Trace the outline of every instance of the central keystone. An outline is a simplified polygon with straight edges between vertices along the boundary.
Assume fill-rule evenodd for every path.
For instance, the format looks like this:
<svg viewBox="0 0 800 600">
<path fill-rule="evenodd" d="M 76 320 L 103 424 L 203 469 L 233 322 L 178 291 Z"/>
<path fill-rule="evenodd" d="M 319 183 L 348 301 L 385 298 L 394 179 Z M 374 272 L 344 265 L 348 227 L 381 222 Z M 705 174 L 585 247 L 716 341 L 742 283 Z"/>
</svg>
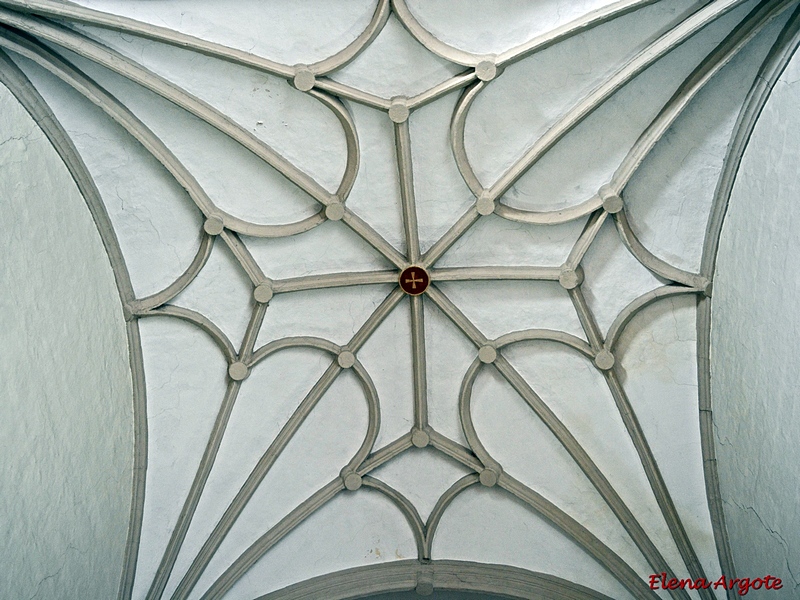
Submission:
<svg viewBox="0 0 800 600">
<path fill-rule="evenodd" d="M 407 294 L 412 296 L 416 296 L 425 292 L 428 287 L 430 282 L 430 278 L 426 270 L 418 266 L 409 266 L 400 273 L 399 284 L 402 290 Z"/>
</svg>

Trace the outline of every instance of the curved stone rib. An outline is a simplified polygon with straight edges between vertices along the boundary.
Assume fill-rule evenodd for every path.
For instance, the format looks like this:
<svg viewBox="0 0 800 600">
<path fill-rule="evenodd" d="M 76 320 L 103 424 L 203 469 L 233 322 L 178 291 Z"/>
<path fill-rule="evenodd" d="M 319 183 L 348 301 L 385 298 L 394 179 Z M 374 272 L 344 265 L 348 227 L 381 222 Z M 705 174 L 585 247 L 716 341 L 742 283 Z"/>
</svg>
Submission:
<svg viewBox="0 0 800 600">
<path fill-rule="evenodd" d="M 281 430 L 273 442 L 261 458 L 205 542 L 173 594 L 173 600 L 185 599 L 189 595 L 213 556 L 270 469 L 304 421 L 342 370 L 335 361 L 318 381 Z M 357 362 L 352 366 L 364 390 L 369 412 L 369 425 L 362 445 L 344 469 L 343 473 L 353 472 L 365 458 L 374 444 L 379 429 L 380 417 L 378 397 L 371 380 L 361 365 Z M 339 480 L 339 485 L 344 486 L 344 475 Z"/>
<path fill-rule="evenodd" d="M 234 228 L 240 220 L 219 210 L 205 193 L 195 179 L 153 132 L 118 100 L 64 59 L 31 38 L 20 35 L 8 30 L 1 30 L 0 35 L 0 45 L 5 47 L 35 62 L 69 85 L 89 100 L 120 125 L 164 166 L 187 193 L 206 216 L 225 214 L 226 224 Z"/>
<path fill-rule="evenodd" d="M 37 62 L 80 92 L 122 126 L 165 166 L 192 198 L 205 215 L 222 217 L 225 227 L 248 235 L 263 236 L 289 235 L 307 230 L 319 223 L 322 216 L 318 214 L 292 225 L 273 226 L 250 223 L 219 209 L 205 193 L 194 178 L 160 140 L 137 118 L 115 98 L 63 59 L 32 40 L 7 31 L 4 35 L 6 45 L 10 44 L 14 50 Z M 305 185 L 300 187 L 321 203 L 327 205 L 338 200 L 278 155 L 266 153 L 267 146 L 252 136 L 243 136 L 236 133 L 236 126 L 221 113 L 214 117 L 215 109 L 197 99 L 191 100 L 186 93 L 181 99 L 187 107 L 202 111 L 203 119 L 214 119 L 214 126 L 225 127 L 225 133 L 235 139 L 264 160 L 269 155 L 270 160 L 286 171 L 284 175 L 297 185 L 301 179 Z M 311 95 L 321 101 L 332 110 L 343 127 L 348 148 L 348 158 L 344 176 L 338 190 L 339 200 L 344 200 L 352 188 L 358 169 L 359 158 L 358 143 L 355 127 L 347 110 L 339 101 L 325 93 L 312 90 Z M 377 232 L 347 208 L 342 221 L 393 264 L 402 268 L 405 262 L 402 256 Z M 176 87 L 166 92 L 166 80 L 162 80 L 163 85 L 153 90 L 158 93 L 171 94 L 170 101 L 178 100 L 180 93 Z"/>
<path fill-rule="evenodd" d="M 25 34 L 19 34 L 3 28 L 0 32 L 0 46 L 8 48 L 32 60 L 73 88 L 94 104 L 121 126 L 157 160 L 186 192 L 195 204 L 206 217 L 221 218 L 224 226 L 233 229 L 247 229 L 248 223 L 224 212 L 217 208 L 193 176 L 156 135 L 129 110 L 113 96 L 65 60 Z M 260 270 L 244 246 L 239 242 L 237 237 L 223 230 L 223 238 L 251 280 L 258 276 Z"/>
<path fill-rule="evenodd" d="M 422 577 L 432 578 L 434 590 L 453 590 L 477 593 L 500 594 L 504 597 L 519 599 L 544 598 L 551 600 L 613 600 L 606 595 L 586 587 L 555 576 L 503 565 L 447 560 L 437 560 L 430 564 L 422 565 L 416 560 L 400 560 L 382 564 L 351 568 L 313 578 L 258 597 L 256 600 L 307 600 L 311 599 L 346 600 L 353 598 L 355 594 L 363 597 L 380 592 L 412 592 L 416 590 Z"/>
<path fill-rule="evenodd" d="M 576 35 L 650 5 L 660 0 L 620 0 L 598 8 L 578 18 L 541 35 L 528 42 L 506 51 L 498 55 L 497 62 L 499 66 L 506 66 L 522 59 L 530 55 Z"/>
<path fill-rule="evenodd" d="M 95 223 L 111 265 L 116 285 L 125 312 L 135 296 L 129 274 L 112 224 L 95 183 L 75 146 L 49 106 L 25 75 L 4 51 L 0 50 L 0 80 L 9 90 L 31 116 L 48 139 L 66 167 L 85 201 Z M 148 443 L 146 390 L 140 332 L 136 318 L 126 321 L 126 329 L 132 382 L 133 435 L 134 443 L 129 522 L 118 594 L 118 600 L 128 600 L 132 592 L 137 563 L 146 485 Z"/>
<path fill-rule="evenodd" d="M 800 46 L 800 7 L 792 15 L 777 38 L 753 83 L 738 116 L 716 188 L 704 244 L 700 272 L 711 279 L 714 272 L 720 234 L 728 204 L 742 158 L 759 117 L 771 94 L 773 88 Z M 722 571 L 736 578 L 736 571 L 726 526 L 717 470 L 712 411 L 710 357 L 711 298 L 700 297 L 697 314 L 698 341 L 697 345 L 698 367 L 700 430 L 707 497 L 718 555 Z"/>
<path fill-rule="evenodd" d="M 630 566 L 612 550 L 578 522 L 545 498 L 506 473 L 500 473 L 498 485 L 525 503 L 573 541 L 611 574 L 638 600 L 656 600 L 660 597 L 651 590 Z M 684 594 L 676 597 L 690 598 L 683 590 L 677 590 Z"/>
<path fill-rule="evenodd" d="M 608 506 L 655 573 L 666 572 L 670 578 L 675 576 L 672 570 L 657 548 L 614 488 L 570 431 L 532 389 L 523 378 L 503 356 L 498 356 L 493 364 L 500 373 L 547 427 L 578 466 Z M 482 364 L 477 358 L 468 371 L 462 383 L 459 402 L 461 422 L 467 441 L 483 464 L 500 476 L 503 472 L 502 467 L 487 452 L 480 441 L 473 425 L 470 404 L 473 383 Z M 689 596 L 684 590 L 671 590 L 672 597 L 688 600 Z"/>
<path fill-rule="evenodd" d="M 425 553 L 425 527 L 417 510 L 411 502 L 402 494 L 382 481 L 373 477 L 367 476 L 362 478 L 362 482 L 363 486 L 377 490 L 389 499 L 401 512 L 407 521 L 413 533 L 417 548 L 418 554 L 418 559 L 423 560 L 426 558 Z"/>
<path fill-rule="evenodd" d="M 489 188 L 490 198 L 496 199 L 502 196 L 552 147 L 616 92 L 657 60 L 712 22 L 742 3 L 744 0 L 715 0 L 698 10 L 672 29 L 651 43 L 574 107 L 552 127 L 507 171 Z"/>
<path fill-rule="evenodd" d="M 581 469 L 620 522 L 653 569 L 657 572 L 668 572 L 672 578 L 672 571 L 657 548 L 609 482 L 566 427 L 503 356 L 498 355 L 493 363 L 499 372 L 526 402 L 553 434 Z M 469 444 L 482 464 L 498 473 L 502 472 L 500 465 L 490 456 L 481 443 L 474 428 L 469 407 L 472 383 L 481 365 L 481 360 L 477 357 L 463 379 L 459 403 L 462 427 Z M 428 294 L 451 321 L 479 348 L 487 343 L 487 339 L 458 309 L 447 297 L 431 286 Z M 685 590 L 671 590 L 673 597 L 687 599 Z"/>
<path fill-rule="evenodd" d="M 456 165 L 464 181 L 477 199 L 486 191 L 475 173 L 468 159 L 465 146 L 465 123 L 470 108 L 476 97 L 488 84 L 484 81 L 476 81 L 464 90 L 455 107 L 452 117 L 449 132 L 451 146 Z"/>
<path fill-rule="evenodd" d="M 311 348 L 325 351 L 336 357 L 341 351 L 341 347 L 325 339 L 311 336 L 293 336 L 272 341 L 255 351 L 247 363 L 247 366 L 251 368 L 255 366 L 270 355 L 287 348 Z"/>
<path fill-rule="evenodd" d="M 468 85 L 477 79 L 476 67 L 483 61 L 499 70 L 532 54 L 591 29 L 608 21 L 653 3 L 658 0 L 623 0 L 595 10 L 523 44 L 504 52 L 497 56 L 473 54 L 452 47 L 442 42 L 433 36 L 420 25 L 408 8 L 404 0 L 393 2 L 395 13 L 406 29 L 427 49 L 453 62 L 473 67 L 473 68 L 436 85 L 429 89 L 409 99 L 408 106 L 410 110 L 420 107 L 454 90 Z M 365 97 L 352 99 L 377 108 L 388 110 L 388 101 L 362 92 Z M 348 89 L 341 90 L 344 97 L 356 90 Z"/>
<path fill-rule="evenodd" d="M 465 145 L 465 123 L 470 108 L 477 96 L 488 84 L 483 81 L 477 81 L 466 89 L 459 99 L 454 110 L 450 128 L 450 142 L 457 168 L 468 187 L 477 198 L 484 196 L 495 201 L 494 214 L 509 220 L 534 224 L 557 224 L 571 221 L 586 215 L 602 206 L 602 199 L 597 195 L 575 206 L 551 211 L 532 211 L 512 208 L 496 201 L 498 197 L 484 187 L 473 170 L 467 155 Z M 441 241 L 452 239 L 446 250 L 477 218 L 477 214 L 468 213 L 473 217 L 465 226 L 459 221 L 443 236 Z"/>
<path fill-rule="evenodd" d="M 782 30 L 761 67 L 750 89 L 738 116 L 716 188 L 701 263 L 701 273 L 710 279 L 714 271 L 719 237 L 729 200 L 742 158 L 758 119 L 776 83 L 800 45 L 800 9 L 796 9 Z"/>
<path fill-rule="evenodd" d="M 166 28 L 152 25 L 132 19 L 87 8 L 68 2 L 53 2 L 49 0 L 2 0 L 1 4 L 22 12 L 82 23 L 131 34 L 181 48 L 192 50 L 205 55 L 281 77 L 293 81 L 298 71 L 297 67 L 284 65 L 243 51 L 231 48 Z M 314 87 L 332 92 L 338 96 L 376 108 L 388 110 L 390 101 L 324 77 L 317 77 L 313 83 Z M 354 46 L 355 41 L 335 55 L 318 62 L 315 67 L 318 71 L 321 64 L 334 70 L 340 68 L 355 58 L 366 45 Z M 364 32 L 372 32 L 374 27 L 381 28 L 380 16 L 383 4 L 379 2 L 371 22 L 357 40 L 363 40 Z M 299 66 L 315 75 L 323 75 L 322 71 L 315 74 L 308 66 Z"/>
<path fill-rule="evenodd" d="M 236 142 L 275 169 L 288 180 L 320 203 L 327 205 L 332 199 L 332 195 L 309 176 L 290 163 L 267 144 L 213 106 L 166 79 L 156 74 L 116 51 L 84 35 L 62 26 L 0 8 L 0 22 L 16 27 L 31 34 L 54 43 L 96 63 L 148 89 L 205 122 Z M 260 231 L 242 233 L 262 237 L 277 237 L 305 231 L 324 221 L 319 214 L 293 224 L 277 225 L 262 225 Z"/>
<path fill-rule="evenodd" d="M 144 312 L 165 304 L 173 299 L 193 281 L 207 262 L 214 244 L 214 237 L 202 232 L 200 245 L 194 259 L 187 268 L 184 273 L 171 284 L 159 292 L 140 299 L 132 300 L 129 304 L 131 311 L 135 313 Z"/>
<path fill-rule="evenodd" d="M 728 34 L 686 79 L 641 136 L 618 168 L 609 184 L 615 193 L 620 194 L 640 165 L 656 144 L 705 85 L 741 50 L 765 27 L 791 5 L 795 0 L 782 0 L 784 1 L 758 4 L 732 32 Z"/>
<path fill-rule="evenodd" d="M 87 205 L 97 226 L 103 244 L 112 264 L 115 280 L 123 306 L 135 300 L 135 295 L 128 270 L 112 224 L 95 182 L 73 142 L 48 104 L 25 74 L 5 52 L 0 49 L 0 75 L 2 81 L 33 119 L 51 143 L 66 167 Z"/>
<path fill-rule="evenodd" d="M 392 0 L 392 8 L 403 25 L 413 37 L 430 51 L 451 62 L 462 65 L 475 67 L 483 60 L 491 60 L 499 66 L 505 66 L 566 39 L 613 19 L 653 3 L 658 0 L 622 0 L 597 9 L 515 47 L 505 51 L 497 56 L 473 53 L 456 48 L 439 40 L 423 27 L 407 6 L 406 0 Z"/>
<path fill-rule="evenodd" d="M 256 68 L 263 71 L 288 78 L 294 76 L 294 68 L 258 56 L 163 27 L 146 23 L 130 18 L 88 8 L 67 1 L 55 2 L 48 0 L 3 0 L 2 4 L 21 11 L 105 28 L 142 37 L 148 39 L 201 53 L 206 55 L 223 58 L 233 63 Z"/>
<path fill-rule="evenodd" d="M 198 52 L 206 55 L 223 59 L 236 64 L 253 68 L 287 78 L 292 78 L 295 74 L 295 68 L 272 60 L 164 27 L 154 25 L 126 17 L 88 8 L 66 1 L 54 2 L 50 0 L 3 0 L 2 4 L 25 12 L 87 24 L 136 35 L 155 41 Z M 366 29 L 355 40 L 333 55 L 314 64 L 312 71 L 317 75 L 340 68 L 352 60 L 379 32 L 388 15 L 387 0 L 379 0 L 374 13 Z"/>
<path fill-rule="evenodd" d="M 497 338 L 493 343 L 494 347 L 498 350 L 507 346 L 527 341 L 547 341 L 560 343 L 578 351 L 589 359 L 593 359 L 595 355 L 595 351 L 583 340 L 575 336 L 562 331 L 543 329 L 527 329 L 506 334 Z"/>
<path fill-rule="evenodd" d="M 580 524 L 556 506 L 505 473 L 501 473 L 498 480 L 499 485 L 519 498 L 540 515 L 548 520 L 580 546 L 638 598 L 653 600 L 657 598 L 643 583 L 628 565 Z M 465 448 L 430 428 L 428 430 L 432 446 L 438 450 L 476 472 L 480 472 L 483 467 L 469 449 Z"/>
<path fill-rule="evenodd" d="M 296 432 L 343 369 L 338 360 L 334 360 L 303 400 L 262 456 L 198 553 L 173 594 L 173 600 L 184 600 L 191 592 L 213 556 L 264 478 Z M 352 365 L 353 369 L 361 384 L 366 397 L 369 413 L 367 432 L 360 448 L 342 472 L 354 472 L 367 457 L 377 438 L 380 422 L 380 411 L 377 393 L 370 377 L 357 358 Z M 355 353 L 400 300 L 403 294 L 398 288 L 384 300 L 356 333 L 346 347 L 351 352 Z M 285 340 L 279 340 L 260 349 L 253 356 L 251 362 L 257 362 L 278 349 L 290 346 Z M 327 345 L 314 338 L 301 338 L 305 344 Z"/>
<path fill-rule="evenodd" d="M 271 548 L 310 516 L 345 488 L 341 478 L 337 477 L 298 506 L 240 555 L 216 581 L 202 597 L 201 600 L 216 600 L 223 597 L 228 590 Z"/>
<path fill-rule="evenodd" d="M 172 595 L 172 600 L 182 600 L 188 597 L 213 556 L 264 478 L 291 439 L 313 409 L 343 369 L 334 361 L 308 393 L 262 456 L 206 540 Z"/>
<path fill-rule="evenodd" d="M 137 320 L 126 323 L 132 379 L 132 386 L 134 425 L 133 476 L 130 515 L 123 560 L 122 572 L 117 596 L 118 600 L 131 600 L 137 564 L 144 509 L 148 455 L 148 441 L 146 388 L 140 332 Z"/>
<path fill-rule="evenodd" d="M 405 0 L 392 0 L 392 10 L 402 25 L 414 38 L 418 42 L 431 52 L 448 61 L 465 66 L 475 66 L 481 59 L 478 55 L 454 47 L 437 38 L 421 25 L 408 7 Z"/>
<path fill-rule="evenodd" d="M 459 393 L 459 416 L 463 432 L 469 446 L 485 469 L 491 469 L 497 476 L 503 471 L 499 462 L 492 458 L 481 442 L 474 425 L 471 414 L 471 394 L 474 381 L 483 364 L 477 357 L 466 371 Z"/>
<path fill-rule="evenodd" d="M 681 286 L 664 286 L 646 293 L 629 303 L 617 316 L 608 331 L 605 341 L 604 347 L 613 353 L 619 338 L 631 320 L 645 307 L 664 298 L 686 294 L 702 293 L 702 289 L 693 288 L 689 288 Z"/>
<path fill-rule="evenodd" d="M 236 352 L 231 342 L 220 328 L 209 319 L 197 311 L 178 306 L 168 304 L 145 312 L 135 314 L 141 318 L 155 316 L 166 316 L 175 317 L 193 324 L 208 334 L 220 349 L 226 360 L 230 363 L 235 362 L 237 358 Z"/>
<path fill-rule="evenodd" d="M 666 280 L 676 282 L 691 288 L 706 289 L 710 282 L 706 277 L 686 271 L 673 266 L 654 255 L 640 242 L 631 228 L 624 209 L 614 215 L 615 222 L 621 239 L 626 247 L 631 253 L 645 268 Z"/>
<path fill-rule="evenodd" d="M 458 480 L 445 491 L 437 501 L 429 516 L 425 526 L 424 549 L 423 558 L 430 559 L 431 557 L 432 546 L 437 527 L 445 511 L 460 493 L 471 486 L 479 482 L 479 476 L 474 473 L 463 476 Z"/>
<path fill-rule="evenodd" d="M 498 202 L 494 213 L 501 217 L 512 221 L 532 224 L 547 225 L 555 225 L 569 222 L 586 216 L 602 206 L 602 201 L 597 194 L 576 205 L 566 208 L 549 211 L 535 211 L 515 208 Z"/>
<path fill-rule="evenodd" d="M 342 68 L 348 64 L 370 45 L 380 33 L 388 20 L 390 15 L 390 7 L 389 0 L 378 0 L 374 13 L 365 30 L 343 49 L 329 57 L 308 65 L 308 69 L 316 75 L 326 74 Z"/>
<path fill-rule="evenodd" d="M 361 466 L 373 449 L 380 429 L 380 406 L 378 397 L 378 393 L 370 376 L 359 360 L 356 360 L 352 368 L 362 387 L 368 408 L 368 424 L 367 431 L 362 444 L 353 457 L 344 468 L 344 472 L 354 472 Z"/>
<path fill-rule="evenodd" d="M 617 377 L 616 371 L 619 367 L 612 358 L 611 365 L 601 366 L 597 361 L 603 351 L 610 352 L 610 348 L 604 347 L 603 338 L 595 319 L 583 295 L 580 284 L 569 292 L 582 325 L 597 355 L 595 365 L 603 374 L 623 423 L 638 455 L 646 477 L 660 510 L 683 561 L 693 580 L 706 579 L 705 573 L 684 527 L 648 442 L 626 393 Z M 699 593 L 705 600 L 713 600 L 714 594 L 708 590 L 699 589 Z M 634 305 L 631 314 L 638 310 Z M 646 293 L 643 298 L 649 298 Z"/>
<path fill-rule="evenodd" d="M 360 160 L 360 152 L 356 128 L 349 111 L 338 99 L 324 92 L 316 90 L 310 90 L 308 94 L 324 104 L 333 112 L 343 129 L 347 148 L 347 161 L 342 179 L 335 195 L 335 199 L 344 202 L 349 195 L 357 176 Z"/>
<path fill-rule="evenodd" d="M 228 385 L 201 460 L 177 521 L 170 535 L 169 540 L 146 597 L 148 600 L 161 598 L 188 530 L 207 481 L 213 466 L 241 386 L 241 382 L 230 380 Z"/>
</svg>

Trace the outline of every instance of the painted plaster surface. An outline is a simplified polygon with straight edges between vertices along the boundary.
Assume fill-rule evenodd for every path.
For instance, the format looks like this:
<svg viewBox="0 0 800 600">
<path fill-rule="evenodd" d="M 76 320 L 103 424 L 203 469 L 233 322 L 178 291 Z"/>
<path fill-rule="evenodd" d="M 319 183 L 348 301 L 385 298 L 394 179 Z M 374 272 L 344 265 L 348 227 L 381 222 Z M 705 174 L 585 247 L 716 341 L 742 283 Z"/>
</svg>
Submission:
<svg viewBox="0 0 800 600">
<path fill-rule="evenodd" d="M 781 17 L 740 53 L 707 85 L 647 159 L 631 182 L 626 196 L 631 202 L 631 220 L 642 241 L 658 256 L 683 269 L 694 270 L 699 269 L 709 212 L 728 143 L 741 106 L 749 88 L 741 84 L 744 78 L 753 78 L 785 20 Z"/>
<path fill-rule="evenodd" d="M 132 394 L 126 335 L 120 302 L 108 259 L 90 213 L 69 174 L 47 138 L 5 87 L 0 86 L 0 219 L 8 228 L 0 244 L 0 478 L 3 487 L 0 493 L 0 597 L 9 599 L 114 598 L 119 585 L 129 521 L 132 474 Z"/>
<path fill-rule="evenodd" d="M 498 562 L 563 577 L 593 588 L 613 598 L 628 600 L 630 594 L 592 560 L 588 559 L 572 542 L 560 535 L 544 520 L 528 513 L 523 505 L 510 496 L 494 494 L 477 486 L 460 495 L 443 519 L 439 540 L 440 558 L 468 560 L 479 562 Z M 459 525 L 466 521 L 475 522 L 475 527 L 463 527 Z M 540 542 L 532 545 L 526 540 L 536 538 Z"/>
<path fill-rule="evenodd" d="M 367 0 L 348 1 L 332 10 L 322 10 L 326 3 L 319 0 L 301 0 L 288 3 L 275 2 L 264 6 L 260 0 L 223 0 L 204 6 L 202 11 L 189 10 L 191 3 L 168 0 L 155 0 L 144 4 L 125 0 L 79 0 L 81 5 L 135 18 L 260 54 L 288 64 L 311 63 L 334 53 L 353 40 L 364 28 L 369 20 L 374 3 Z"/>
<path fill-rule="evenodd" d="M 132 545 L 121 600 L 286 598 L 286 587 L 351 568 L 380 566 L 375 579 L 404 562 L 421 569 L 448 561 L 496 563 L 559 579 L 565 597 L 585 586 L 612 599 L 714 600 L 723 592 L 649 590 L 648 575 L 668 570 L 680 578 L 718 577 L 724 549 L 701 425 L 697 305 L 710 292 L 711 271 L 696 272 L 716 185 L 738 110 L 766 55 L 789 20 L 789 3 L 549 0 L 538 3 L 355 2 L 340 10 L 325 2 L 221 3 L 86 1 L 76 4 L 9 1 L 0 18 L 48 41 L 48 48 L 0 30 L 0 40 L 61 122 L 98 186 L 134 285 L 125 310 L 139 325 L 146 390 L 135 415 L 147 433 L 138 437 L 140 483 L 147 490 L 130 523 Z M 397 280 L 412 269 L 425 269 L 431 285 L 415 297 Z M 563 26 L 564 40 L 533 42 Z M 356 52 L 333 55 L 355 41 Z"/>
<path fill-rule="evenodd" d="M 499 596 L 488 595 L 484 593 L 454 592 L 435 592 L 428 597 L 432 600 L 500 600 Z M 414 592 L 407 592 L 405 593 L 383 594 L 370 597 L 364 600 L 418 600 L 418 595 Z"/>
<path fill-rule="evenodd" d="M 645 309 L 633 320 L 620 341 L 619 354 L 623 383 L 629 391 L 632 402 L 668 486 L 675 491 L 675 503 L 692 543 L 703 550 L 701 554 L 705 573 L 715 574 L 720 572 L 719 560 L 716 555 L 706 494 L 702 465 L 690 457 L 701 455 L 701 444 L 698 405 L 696 354 L 696 299 L 685 296 L 666 300 Z M 669 546 L 669 536 L 664 536 L 664 544 Z M 662 524 L 656 531 L 666 532 Z"/>
<path fill-rule="evenodd" d="M 38 66 L 20 58 L 27 75 L 45 99 L 75 144 L 101 195 L 124 256 L 134 290 L 143 297 L 162 289 L 187 267 L 197 246 L 198 216 L 188 208 L 185 193 L 168 174 L 165 169 L 114 122 L 102 117 L 99 109 L 84 100 L 73 90 Z"/>
<path fill-rule="evenodd" d="M 722 234 L 712 316 L 712 384 L 715 429 L 722 493 L 739 576 L 772 574 L 785 580 L 783 591 L 770 593 L 770 598 L 796 598 L 800 587 L 800 501 L 800 481 L 798 477 L 800 416 L 798 404 L 800 349 L 797 342 L 800 323 L 795 303 L 800 286 L 795 256 L 800 248 L 796 232 L 800 224 L 796 205 L 800 188 L 797 166 L 800 155 L 800 141 L 796 134 L 800 121 L 800 61 L 795 57 L 776 85 L 758 123 L 743 160 Z"/>
</svg>

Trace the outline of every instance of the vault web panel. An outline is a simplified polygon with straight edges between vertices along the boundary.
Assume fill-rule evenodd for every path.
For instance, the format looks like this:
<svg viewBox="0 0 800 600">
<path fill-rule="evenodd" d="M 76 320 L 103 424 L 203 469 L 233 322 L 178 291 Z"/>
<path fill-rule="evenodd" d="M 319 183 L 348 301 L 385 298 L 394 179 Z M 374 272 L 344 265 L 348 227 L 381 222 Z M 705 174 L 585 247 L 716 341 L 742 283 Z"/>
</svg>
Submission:
<svg viewBox="0 0 800 600">
<path fill-rule="evenodd" d="M 289 586 L 354 567 L 417 568 L 406 589 L 435 590 L 437 568 L 467 569 L 471 559 L 519 568 L 526 585 L 546 581 L 571 597 L 713 599 L 720 591 L 650 589 L 650 573 L 715 579 L 715 568 L 732 574 L 709 439 L 702 344 L 679 330 L 712 292 L 713 260 L 668 262 L 672 254 L 649 249 L 652 232 L 641 239 L 628 215 L 643 194 L 649 207 L 666 201 L 636 177 L 683 123 L 682 143 L 714 156 L 724 175 L 733 147 L 680 119 L 740 63 L 736 56 L 752 42 L 764 57 L 759 74 L 792 49 L 800 21 L 791 1 L 676 3 L 661 1 L 542 3 L 535 25 L 497 1 L 493 19 L 467 24 L 459 11 L 386 0 L 334 9 L 320 3 L 276 3 L 265 10 L 229 4 L 7 1 L 0 10 L 0 76 L 31 112 L 38 110 L 86 198 L 102 201 L 114 226 L 100 225 L 114 263 L 131 332 L 158 316 L 195 328 L 223 356 L 218 369 L 205 358 L 193 365 L 204 394 L 215 390 L 214 416 L 172 442 L 157 405 L 170 409 L 168 362 L 185 343 L 180 336 L 131 357 L 139 379 L 137 453 L 128 550 L 119 598 L 291 598 Z M 680 418 L 693 424 L 665 436 L 652 405 L 673 392 L 680 387 Z M 593 410 L 603 411 L 624 441 L 626 459 L 604 455 L 610 442 L 589 425 Z M 569 398 L 553 399 L 552 386 L 578 360 L 593 377 L 569 382 Z M 693 205 L 699 223 L 717 219 L 728 199 L 718 190 L 713 202 Z M 720 121 L 755 110 L 741 94 L 738 105 L 709 110 Z M 571 360 L 539 362 L 540 342 L 557 345 Z M 714 250 L 718 230 L 692 236 L 695 247 Z M 154 475 L 185 464 L 179 486 Z M 680 216 L 667 209 L 658 229 L 674 231 Z M 620 491 L 628 480 L 641 484 L 641 502 Z M 654 392 L 647 377 L 675 376 Z M 692 486 L 676 485 L 682 470 L 692 473 Z M 706 322 L 698 319 L 698 341 L 708 334 Z M 683 379 L 700 363 L 700 380 Z M 674 317 L 675 339 L 664 332 Z"/>
</svg>

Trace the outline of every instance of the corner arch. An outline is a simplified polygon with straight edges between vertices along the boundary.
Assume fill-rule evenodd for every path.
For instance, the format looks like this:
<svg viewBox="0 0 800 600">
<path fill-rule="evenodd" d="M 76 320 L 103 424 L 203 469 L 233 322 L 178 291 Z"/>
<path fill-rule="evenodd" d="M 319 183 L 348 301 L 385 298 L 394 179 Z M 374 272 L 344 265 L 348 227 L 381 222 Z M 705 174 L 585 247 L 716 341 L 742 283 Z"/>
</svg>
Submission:
<svg viewBox="0 0 800 600">
<path fill-rule="evenodd" d="M 503 565 L 447 560 L 435 561 L 425 564 L 415 560 L 410 560 L 365 567 L 352 568 L 316 577 L 259 597 L 253 600 L 310 600 L 323 597 L 329 600 L 353 600 L 390 592 L 415 592 L 420 597 L 429 596 L 435 591 L 474 592 L 521 600 L 611 600 L 608 596 L 572 582 L 550 575 L 532 572 L 524 569 Z"/>
</svg>

